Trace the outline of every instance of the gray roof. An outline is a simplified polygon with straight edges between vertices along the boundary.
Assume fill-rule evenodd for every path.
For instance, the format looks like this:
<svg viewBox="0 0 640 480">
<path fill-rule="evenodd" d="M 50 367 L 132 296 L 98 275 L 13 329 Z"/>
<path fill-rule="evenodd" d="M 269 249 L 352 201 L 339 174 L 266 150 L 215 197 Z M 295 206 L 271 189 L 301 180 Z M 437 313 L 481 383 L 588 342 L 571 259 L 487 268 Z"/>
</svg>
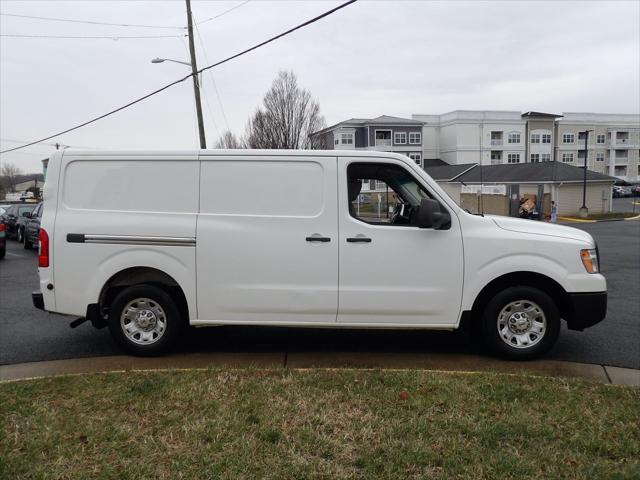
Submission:
<svg viewBox="0 0 640 480">
<path fill-rule="evenodd" d="M 360 126 L 375 125 L 397 125 L 420 126 L 424 125 L 424 122 L 416 120 L 384 115 L 372 119 L 360 118 L 352 118 L 338 123 L 309 135 L 312 136 L 328 132 L 338 127 Z"/>
<path fill-rule="evenodd" d="M 465 172 L 475 167 L 477 164 L 465 164 L 451 165 L 447 164 L 434 166 L 425 165 L 425 170 L 435 181 L 452 181 Z"/>
<path fill-rule="evenodd" d="M 553 161 L 551 162 L 511 164 L 472 166 L 458 175 L 447 180 L 452 181 L 461 181 L 465 183 L 546 183 L 571 182 L 583 182 L 584 168 L 570 165 L 560 162 Z M 587 170 L 587 182 L 602 181 L 614 182 L 616 178 L 611 176 Z M 455 173 L 455 170 L 438 172 L 441 167 L 433 167 L 439 176 L 446 177 L 448 173 Z M 453 165 L 450 167 L 464 167 L 465 165 Z M 425 170 L 431 175 L 431 168 Z"/>
</svg>

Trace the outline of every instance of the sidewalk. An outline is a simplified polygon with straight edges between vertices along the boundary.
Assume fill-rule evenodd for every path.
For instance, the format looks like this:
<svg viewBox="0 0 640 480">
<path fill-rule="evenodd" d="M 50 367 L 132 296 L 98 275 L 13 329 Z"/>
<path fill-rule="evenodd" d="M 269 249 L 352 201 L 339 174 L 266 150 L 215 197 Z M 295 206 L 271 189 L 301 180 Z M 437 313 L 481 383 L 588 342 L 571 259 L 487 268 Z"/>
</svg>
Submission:
<svg viewBox="0 0 640 480">
<path fill-rule="evenodd" d="M 508 362 L 493 358 L 466 354 L 427 353 L 309 352 L 244 353 L 211 353 L 179 354 L 156 358 L 146 358 L 126 356 L 109 356 L 27 363 L 0 366 L 0 381 L 6 381 L 60 375 L 135 370 L 154 370 L 222 367 L 239 368 L 253 367 L 262 368 L 362 368 L 385 369 L 413 369 L 439 371 L 489 372 L 543 376 L 578 378 L 598 383 L 633 386 L 640 386 L 640 370 L 589 364 L 551 360 L 541 360 L 526 362 Z"/>
</svg>

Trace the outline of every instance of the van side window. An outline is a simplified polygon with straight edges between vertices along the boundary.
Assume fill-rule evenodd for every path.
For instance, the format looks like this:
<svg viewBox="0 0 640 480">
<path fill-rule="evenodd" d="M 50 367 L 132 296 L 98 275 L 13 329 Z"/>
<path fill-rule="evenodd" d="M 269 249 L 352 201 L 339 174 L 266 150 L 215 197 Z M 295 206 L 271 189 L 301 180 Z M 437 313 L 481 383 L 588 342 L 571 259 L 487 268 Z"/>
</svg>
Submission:
<svg viewBox="0 0 640 480">
<path fill-rule="evenodd" d="M 352 163 L 347 169 L 349 212 L 356 219 L 371 224 L 402 226 L 416 226 L 415 214 L 423 198 L 432 198 L 430 194 L 420 185 L 408 171 L 398 165 L 381 163 Z"/>
</svg>

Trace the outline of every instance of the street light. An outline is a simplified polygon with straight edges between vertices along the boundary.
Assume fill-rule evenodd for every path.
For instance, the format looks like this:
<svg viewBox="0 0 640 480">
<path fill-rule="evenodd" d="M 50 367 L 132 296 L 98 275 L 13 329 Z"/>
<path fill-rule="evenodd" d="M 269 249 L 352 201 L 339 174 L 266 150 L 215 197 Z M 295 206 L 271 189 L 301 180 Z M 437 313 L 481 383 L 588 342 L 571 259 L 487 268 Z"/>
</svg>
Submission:
<svg viewBox="0 0 640 480">
<path fill-rule="evenodd" d="M 166 61 L 183 64 L 184 65 L 191 67 L 191 63 L 181 61 L 164 58 L 160 58 L 158 57 L 151 60 L 151 63 L 158 64 L 158 63 L 162 63 Z"/>
<path fill-rule="evenodd" d="M 586 205 L 586 197 L 587 177 L 588 155 L 588 142 L 589 132 L 592 132 L 594 130 L 587 130 L 578 133 L 585 133 L 585 150 L 583 180 L 583 201 L 582 206 L 579 211 L 580 217 L 585 218 L 588 216 L 588 209 Z"/>
<path fill-rule="evenodd" d="M 193 22 L 191 8 L 191 0 L 185 0 L 187 17 L 187 29 L 189 45 L 190 62 L 186 62 L 175 60 L 156 57 L 157 58 L 151 60 L 151 63 L 162 63 L 166 61 L 183 64 L 189 66 L 192 72 L 194 91 L 196 110 L 198 125 L 200 145 L 200 149 L 206 149 L 206 141 L 200 96 L 200 85 L 198 79 L 198 72 L 194 42 L 193 31 Z"/>
</svg>

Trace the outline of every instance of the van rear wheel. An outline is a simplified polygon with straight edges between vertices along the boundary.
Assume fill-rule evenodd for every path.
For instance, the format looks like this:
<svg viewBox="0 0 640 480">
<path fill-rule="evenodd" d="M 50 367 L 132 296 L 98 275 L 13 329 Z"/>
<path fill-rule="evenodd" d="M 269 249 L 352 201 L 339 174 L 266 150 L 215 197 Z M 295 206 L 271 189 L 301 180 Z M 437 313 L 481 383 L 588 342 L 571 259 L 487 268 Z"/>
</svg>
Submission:
<svg viewBox="0 0 640 480">
<path fill-rule="evenodd" d="M 160 288 L 152 285 L 135 285 L 124 289 L 114 298 L 109 311 L 109 329 L 116 342 L 128 352 L 138 356 L 158 356 L 169 350 L 179 337 L 184 323 L 176 304 L 169 294 Z"/>
<path fill-rule="evenodd" d="M 557 306 L 550 296 L 537 288 L 525 286 L 518 286 L 509 288 L 497 294 L 490 300 L 485 309 L 482 320 L 483 337 L 488 346 L 498 355 L 511 360 L 527 360 L 536 358 L 547 352 L 556 343 L 560 329 L 560 316 Z"/>
</svg>

